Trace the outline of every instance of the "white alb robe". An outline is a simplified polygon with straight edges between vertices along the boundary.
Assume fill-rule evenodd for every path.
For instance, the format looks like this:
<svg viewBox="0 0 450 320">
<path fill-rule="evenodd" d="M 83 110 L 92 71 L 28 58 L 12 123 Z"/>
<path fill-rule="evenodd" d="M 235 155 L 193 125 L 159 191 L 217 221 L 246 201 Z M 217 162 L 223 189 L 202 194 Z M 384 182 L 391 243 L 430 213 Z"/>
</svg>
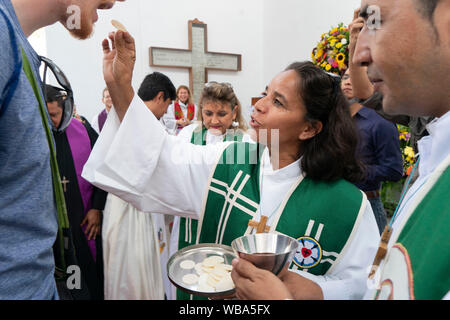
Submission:
<svg viewBox="0 0 450 320">
<path fill-rule="evenodd" d="M 212 169 L 224 150 L 231 142 L 212 144 L 205 146 L 198 146 L 169 135 L 140 99 L 135 96 L 121 124 L 116 113 L 112 111 L 83 171 L 83 177 L 95 185 L 124 199 L 143 211 L 150 212 L 159 212 L 198 219 L 201 214 L 204 198 L 208 182 Z M 316 282 L 322 289 L 325 299 L 361 299 L 366 290 L 366 281 L 379 241 L 379 231 L 370 205 L 366 199 L 365 209 L 358 227 L 340 261 L 329 274 L 322 276 L 311 275 L 303 271 L 298 271 L 304 276 Z M 272 170 L 269 159 L 263 160 L 266 166 L 263 171 L 264 187 L 260 205 L 266 215 L 270 215 L 271 207 L 279 202 L 301 173 L 298 163 L 276 171 Z"/>
<path fill-rule="evenodd" d="M 141 212 L 130 204 L 109 193 L 105 207 L 102 231 L 104 266 L 105 289 L 104 287 L 105 300 L 164 300 L 163 280 L 160 262 L 160 246 L 154 224 L 154 217 L 149 213 Z"/>
</svg>

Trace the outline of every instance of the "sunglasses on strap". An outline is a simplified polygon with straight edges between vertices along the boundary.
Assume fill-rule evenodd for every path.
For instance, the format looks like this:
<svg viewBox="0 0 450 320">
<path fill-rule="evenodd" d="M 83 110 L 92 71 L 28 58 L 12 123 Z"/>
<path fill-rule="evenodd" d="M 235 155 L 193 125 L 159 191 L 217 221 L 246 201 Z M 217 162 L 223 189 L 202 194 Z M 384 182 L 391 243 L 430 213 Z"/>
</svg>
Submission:
<svg viewBox="0 0 450 320">
<path fill-rule="evenodd" d="M 40 60 L 45 64 L 44 70 L 43 81 L 44 86 L 43 91 L 46 102 L 47 100 L 47 94 L 45 89 L 47 73 L 48 68 L 53 73 L 58 83 L 62 88 L 57 88 L 61 91 L 65 92 L 65 98 L 62 102 L 62 109 L 63 107 L 62 117 L 58 128 L 53 129 L 58 132 L 63 132 L 69 125 L 73 117 L 74 103 L 73 92 L 70 83 L 65 75 L 59 67 L 51 60 L 45 57 L 40 56 Z"/>
</svg>

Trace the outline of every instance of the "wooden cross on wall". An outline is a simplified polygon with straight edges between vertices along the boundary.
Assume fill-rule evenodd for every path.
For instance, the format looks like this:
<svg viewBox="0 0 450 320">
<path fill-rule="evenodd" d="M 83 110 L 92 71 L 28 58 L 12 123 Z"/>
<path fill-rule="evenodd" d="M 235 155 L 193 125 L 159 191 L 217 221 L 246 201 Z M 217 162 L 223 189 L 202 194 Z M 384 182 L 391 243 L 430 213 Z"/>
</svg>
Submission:
<svg viewBox="0 0 450 320">
<path fill-rule="evenodd" d="M 190 81 L 189 85 L 194 98 L 195 104 L 199 101 L 204 84 L 208 82 L 208 70 L 237 71 L 241 71 L 242 67 L 241 62 L 243 57 L 239 54 L 209 52 L 207 42 L 207 25 L 199 20 L 195 19 L 188 22 L 189 30 L 189 50 L 157 47 L 150 47 L 150 66 L 158 67 L 181 68 L 185 68 L 189 69 L 189 75 Z"/>
</svg>

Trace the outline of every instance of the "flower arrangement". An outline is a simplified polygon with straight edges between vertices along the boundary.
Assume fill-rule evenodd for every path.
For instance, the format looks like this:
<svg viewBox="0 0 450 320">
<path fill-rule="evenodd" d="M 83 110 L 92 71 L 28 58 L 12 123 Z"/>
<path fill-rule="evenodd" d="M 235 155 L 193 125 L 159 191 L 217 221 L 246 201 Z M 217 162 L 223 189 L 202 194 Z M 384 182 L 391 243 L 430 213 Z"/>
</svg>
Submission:
<svg viewBox="0 0 450 320">
<path fill-rule="evenodd" d="M 399 134 L 400 146 L 403 159 L 403 178 L 397 182 L 393 182 L 389 181 L 383 182 L 381 193 L 381 199 L 388 216 L 391 217 L 394 212 L 397 205 L 400 199 L 401 193 L 403 189 L 404 183 L 409 175 L 410 175 L 415 164 L 415 154 L 414 150 L 411 146 L 410 137 L 411 137 L 410 130 L 407 126 L 397 125 L 397 127 Z"/>
<path fill-rule="evenodd" d="M 312 62 L 324 70 L 342 76 L 348 67 L 349 48 L 348 48 L 350 40 L 350 33 L 348 27 L 345 27 L 343 23 L 340 23 L 337 27 L 333 28 L 329 32 L 322 34 L 320 42 L 317 45 L 312 52 Z"/>
<path fill-rule="evenodd" d="M 414 166 L 415 162 L 415 153 L 413 149 L 410 144 L 410 138 L 411 136 L 409 128 L 405 126 L 399 125 L 397 125 L 397 126 L 399 133 L 400 145 L 402 152 L 403 159 L 404 173 L 407 177 L 410 174 Z"/>
</svg>

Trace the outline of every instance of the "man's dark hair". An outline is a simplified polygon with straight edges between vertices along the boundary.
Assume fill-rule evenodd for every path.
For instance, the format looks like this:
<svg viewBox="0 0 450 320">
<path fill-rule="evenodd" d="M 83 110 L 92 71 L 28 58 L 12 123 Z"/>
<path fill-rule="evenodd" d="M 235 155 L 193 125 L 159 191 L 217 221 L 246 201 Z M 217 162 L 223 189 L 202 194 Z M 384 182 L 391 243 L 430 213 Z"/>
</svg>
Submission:
<svg viewBox="0 0 450 320">
<path fill-rule="evenodd" d="M 416 6 L 418 11 L 425 19 L 429 21 L 434 32 L 434 37 L 438 44 L 440 42 L 439 35 L 433 20 L 434 16 L 435 10 L 440 0 L 413 0 L 416 2 Z"/>
<path fill-rule="evenodd" d="M 434 13 L 438 3 L 441 0 L 415 0 L 417 3 L 419 12 L 426 18 L 430 20 L 430 21 L 433 19 Z"/>
<path fill-rule="evenodd" d="M 138 91 L 138 96 L 144 101 L 151 101 L 157 96 L 159 92 L 163 92 L 164 101 L 168 99 L 175 100 L 176 98 L 176 90 L 171 80 L 167 76 L 163 74 L 158 72 L 154 72 L 154 73 L 147 75 L 144 79 Z"/>
<path fill-rule="evenodd" d="M 62 108 L 62 101 L 64 100 L 65 94 L 64 94 L 56 87 L 50 85 L 46 85 L 45 87 L 46 93 L 46 102 L 49 103 L 57 101 L 58 102 L 58 106 Z"/>
</svg>

